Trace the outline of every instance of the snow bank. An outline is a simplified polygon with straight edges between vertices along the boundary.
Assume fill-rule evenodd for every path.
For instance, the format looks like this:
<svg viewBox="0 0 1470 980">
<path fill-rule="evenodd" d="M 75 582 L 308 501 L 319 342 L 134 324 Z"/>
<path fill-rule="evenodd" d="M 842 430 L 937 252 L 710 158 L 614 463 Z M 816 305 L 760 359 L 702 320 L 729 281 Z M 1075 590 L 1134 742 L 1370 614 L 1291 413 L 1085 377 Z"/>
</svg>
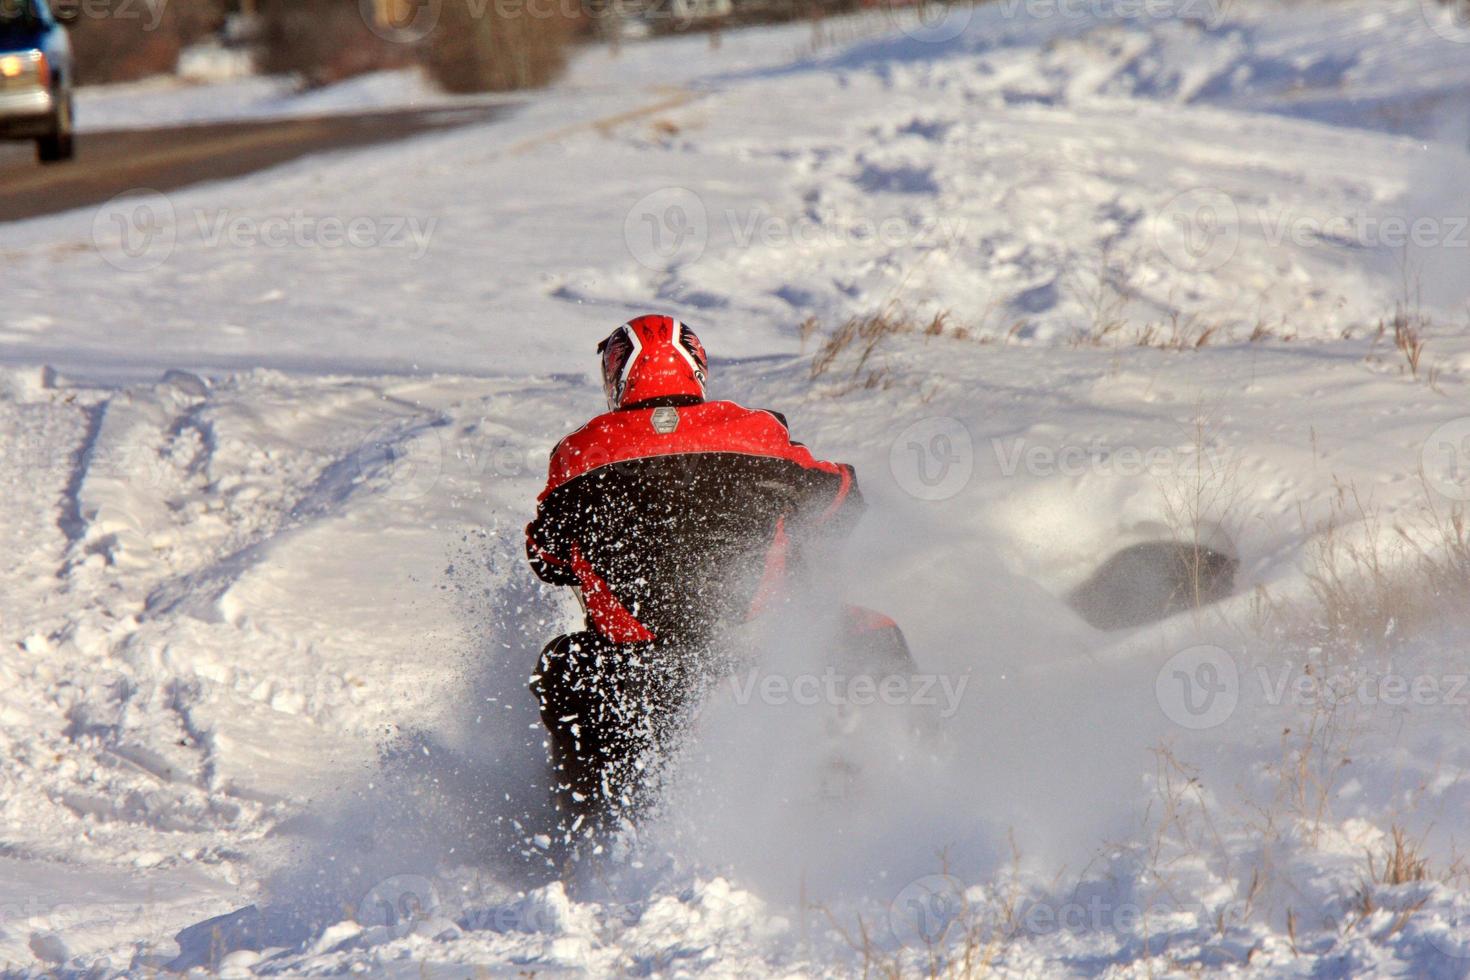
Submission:
<svg viewBox="0 0 1470 980">
<path fill-rule="evenodd" d="M 898 617 L 926 670 L 959 691 L 938 746 L 854 742 L 864 776 L 833 796 L 818 779 L 833 745 L 811 735 L 819 718 L 793 704 L 725 701 L 708 709 L 667 814 L 648 832 L 640 867 L 562 892 L 538 857 L 539 736 L 523 685 L 540 642 L 572 618 L 564 599 L 534 585 L 515 548 L 545 453 L 567 420 L 594 410 L 598 394 L 584 380 L 296 379 L 262 371 L 210 382 L 191 376 L 113 391 L 53 382 L 6 406 L 12 432 L 46 455 L 9 501 L 38 515 L 10 523 L 18 582 L 46 567 L 59 584 L 10 589 L 0 619 L 16 647 L 3 704 L 9 758 L 5 840 L 30 861 L 77 860 L 139 888 L 188 888 L 193 900 L 147 908 L 147 924 L 97 908 L 55 929 L 71 956 L 157 965 L 201 954 L 195 940 L 168 938 L 207 913 L 256 904 L 261 969 L 291 972 L 419 960 L 437 963 L 509 962 L 602 973 L 675 958 L 689 971 L 731 975 L 861 961 L 833 926 L 867 922 L 884 957 L 924 948 L 903 891 L 960 888 L 987 917 L 1012 893 L 1039 911 L 996 957 L 1018 974 L 1075 954 L 1117 964 L 1163 955 L 1209 967 L 1257 949 L 1293 969 L 1284 944 L 1288 909 L 1308 955 L 1434 966 L 1459 914 L 1460 892 L 1431 889 L 1411 931 L 1353 922 L 1354 893 L 1388 822 L 1407 820 L 1441 862 L 1464 827 L 1465 710 L 1449 688 L 1465 671 L 1458 632 L 1388 647 L 1388 659 L 1333 664 L 1317 649 L 1251 636 L 1251 588 L 1291 595 L 1342 480 L 1371 488 L 1384 515 L 1415 516 L 1425 492 L 1413 477 L 1425 439 L 1458 411 L 1453 401 L 1375 362 L 1365 342 L 1304 358 L 1292 349 L 1046 353 L 942 338 L 896 342 L 880 356 L 894 383 L 888 390 L 838 396 L 835 382 L 809 385 L 803 359 L 721 364 L 718 392 L 791 412 L 800 437 L 858 465 L 875 514 L 855 544 L 846 594 Z M 1063 604 L 1065 587 L 1143 523 L 1167 524 L 1166 494 L 1190 482 L 1201 394 L 1228 391 L 1205 435 L 1236 483 L 1227 523 L 1243 562 L 1238 598 L 1210 614 L 1120 636 L 1093 631 Z M 1353 760 L 1323 784 L 1325 815 L 1311 819 L 1283 798 L 1281 731 L 1308 723 L 1318 709 L 1296 692 L 1307 676 L 1354 683 L 1388 676 L 1442 681 L 1428 704 L 1350 698 L 1321 749 Z M 1166 687 L 1179 655 L 1205 643 L 1239 671 L 1230 713 L 1196 728 Z M 953 426 L 971 473 L 953 494 L 925 501 L 906 447 L 935 418 Z M 1191 767 L 1209 842 L 1158 823 L 1153 747 Z M 1047 914 L 1073 914 L 1078 876 L 1105 918 L 1048 927 Z M 1319 395 L 1289 422 L 1276 406 L 1300 389 Z M 1081 470 L 1051 468 L 1069 446 L 1087 447 Z M 1159 450 L 1152 472 L 1132 470 L 1128 450 Z M 794 670 L 803 647 L 795 635 L 775 661 Z M 1263 843 L 1254 804 L 1277 825 Z M 1251 899 L 1253 873 L 1272 876 Z"/>
<path fill-rule="evenodd" d="M 1343 116 L 1360 90 L 1397 109 L 1465 83 L 1458 51 L 1409 4 L 1248 6 L 1197 23 L 1014 15 L 997 2 L 944 22 L 803 52 L 808 26 L 732 34 L 716 52 L 695 37 L 586 54 L 569 82 L 499 123 L 291 165 L 242 181 L 147 199 L 125 239 L 134 210 L 62 215 L 6 228 L 7 305 L 0 323 L 0 545 L 0 752 L 0 957 L 26 971 L 212 969 L 229 975 L 470 970 L 608 975 L 845 975 L 966 953 L 1004 976 L 1212 972 L 1465 975 L 1470 898 L 1448 870 L 1467 827 L 1464 617 L 1419 581 L 1401 527 L 1440 561 L 1447 542 L 1424 531 L 1464 499 L 1462 446 L 1470 348 L 1454 329 L 1465 290 L 1450 232 L 1464 147 L 1413 135 L 1444 130 L 1439 100 L 1419 119 Z M 786 411 L 803 442 L 858 466 L 873 511 L 835 574 L 847 597 L 897 617 L 948 711 L 940 738 L 912 744 L 882 728 L 834 744 L 825 722 L 788 698 L 712 701 L 659 819 L 616 861 L 562 883 L 546 869 L 540 735 L 523 685 L 541 643 L 574 620 L 572 601 L 531 581 L 518 541 L 553 441 L 599 408 L 590 347 L 612 324 L 652 303 L 688 317 L 715 352 L 715 394 Z M 1115 633 L 1091 628 L 1064 599 L 1123 546 L 1195 535 L 1239 561 L 1233 596 L 1202 611 Z M 1321 549 L 1374 545 L 1387 581 L 1421 586 L 1386 614 L 1338 604 L 1374 629 L 1332 634 L 1310 612 Z M 1405 294 L 1392 243 L 1366 234 L 1394 214 L 1441 217 L 1443 237 L 1417 252 L 1429 343 L 1417 378 L 1376 324 Z M 887 306 L 953 313 L 942 335 L 900 334 L 814 378 L 802 320 L 830 323 Z M 1425 880 L 1379 881 L 1395 823 L 1429 862 Z M 771 646 L 770 669 L 797 670 L 812 641 L 799 628 Z M 845 751 L 859 776 L 833 787 L 817 778 Z M 364 240 L 323 234 L 358 218 Z M 1131 329 L 1164 331 L 1140 348 Z"/>
</svg>

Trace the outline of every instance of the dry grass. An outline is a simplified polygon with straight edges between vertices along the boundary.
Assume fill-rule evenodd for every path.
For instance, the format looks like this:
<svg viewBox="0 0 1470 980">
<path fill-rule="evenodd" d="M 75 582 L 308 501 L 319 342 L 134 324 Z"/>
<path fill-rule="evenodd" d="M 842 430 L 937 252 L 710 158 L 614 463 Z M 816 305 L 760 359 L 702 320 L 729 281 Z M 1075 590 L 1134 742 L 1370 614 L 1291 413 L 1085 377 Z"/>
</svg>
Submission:
<svg viewBox="0 0 1470 980">
<path fill-rule="evenodd" d="M 1011 866 L 1003 881 L 980 903 L 972 902 L 967 893 L 959 895 L 960 907 L 933 936 L 925 936 L 923 949 L 893 950 L 883 948 L 874 940 L 871 925 L 859 915 L 853 928 L 847 928 L 827 907 L 817 906 L 835 932 L 861 958 L 860 977 L 884 980 L 972 980 L 989 975 L 993 965 L 1006 944 L 1022 932 L 1020 893 L 1017 885 L 1020 854 L 1011 836 Z M 945 877 L 950 875 L 947 857 L 941 853 L 939 875 Z"/>
<path fill-rule="evenodd" d="M 1236 456 L 1218 453 L 1215 448 L 1214 419 L 1204 401 L 1196 403 L 1189 434 L 1191 445 L 1190 461 L 1169 479 L 1160 478 L 1159 487 L 1165 520 L 1176 540 L 1188 546 L 1184 558 L 1191 606 L 1197 611 L 1221 598 L 1213 587 L 1216 577 L 1209 572 L 1217 554 L 1232 560 L 1237 558 L 1234 529 L 1240 522 L 1238 515 L 1240 504 L 1239 461 Z"/>
<path fill-rule="evenodd" d="M 1349 772 L 1355 747 L 1371 719 L 1359 709 L 1355 688 L 1331 682 L 1339 669 L 1354 677 L 1363 661 L 1463 605 L 1470 592 L 1470 532 L 1462 508 L 1441 509 L 1426 485 L 1424 506 L 1418 514 L 1389 524 L 1353 486 L 1339 484 L 1329 517 L 1316 529 L 1306 573 L 1311 598 L 1304 608 L 1262 597 L 1262 625 L 1271 622 L 1276 639 L 1295 649 L 1310 651 L 1301 673 L 1314 682 L 1315 696 L 1303 706 L 1303 714 L 1281 732 L 1281 761 L 1267 768 L 1275 778 L 1276 798 L 1266 805 L 1252 805 L 1261 835 L 1274 840 L 1284 834 L 1283 822 L 1305 832 L 1308 846 L 1316 846 L 1332 816 L 1331 805 L 1343 777 Z M 1361 897 L 1363 918 L 1373 911 L 1370 885 L 1390 886 L 1429 878 L 1429 866 L 1416 843 L 1395 823 L 1383 853 L 1368 856 L 1368 873 Z M 1462 874 L 1456 863 L 1444 875 Z M 1403 927 L 1404 915 L 1389 931 Z"/>
<path fill-rule="evenodd" d="M 1470 590 L 1470 526 L 1461 505 L 1442 510 L 1429 486 L 1424 487 L 1425 502 L 1417 517 L 1399 519 L 1387 526 L 1370 501 L 1364 499 L 1355 486 L 1338 484 L 1331 515 L 1321 525 L 1311 544 L 1306 576 L 1314 602 L 1310 610 L 1281 607 L 1282 620 L 1315 635 L 1310 638 L 1353 653 L 1376 647 L 1395 635 L 1411 631 L 1452 607 L 1462 605 Z M 1356 528 L 1356 535 L 1346 534 L 1347 527 Z"/>
<path fill-rule="evenodd" d="M 841 382 L 843 392 L 858 389 L 885 389 L 891 385 L 888 368 L 876 362 L 879 349 L 886 339 L 901 335 L 966 339 L 970 335 L 966 329 L 950 326 L 950 313 L 942 311 L 927 317 L 918 315 L 896 304 L 890 304 L 878 312 L 848 319 L 824 338 L 813 355 L 810 366 L 810 377 L 814 380 L 825 378 Z M 808 340 L 819 332 L 815 318 L 809 318 L 800 327 L 803 350 Z"/>
<path fill-rule="evenodd" d="M 1110 247 L 1106 246 L 1096 252 L 1085 256 L 1075 256 L 1061 274 L 1060 281 L 1064 289 L 1083 310 L 1091 327 L 1085 336 L 1090 344 L 1101 345 L 1127 324 L 1125 313 L 1131 295 L 1130 270 L 1133 263 L 1114 256 Z"/>
<path fill-rule="evenodd" d="M 1420 379 L 1424 350 L 1427 343 L 1427 333 L 1433 321 L 1422 309 L 1422 286 L 1407 254 L 1399 258 L 1401 285 L 1400 295 L 1391 318 L 1379 321 L 1374 347 L 1391 331 L 1392 342 L 1403 361 L 1401 368 L 1414 380 Z M 1424 376 L 1431 388 L 1438 389 L 1439 370 L 1425 365 Z"/>
<path fill-rule="evenodd" d="M 1420 843 L 1410 839 L 1404 829 L 1398 825 L 1392 825 L 1390 839 L 1380 862 L 1375 860 L 1375 855 L 1370 851 L 1367 855 L 1370 882 L 1377 885 L 1396 886 L 1429 879 L 1429 860 L 1420 854 Z"/>
<path fill-rule="evenodd" d="M 1404 928 L 1413 915 L 1427 904 L 1428 896 L 1422 896 L 1404 905 L 1391 908 L 1380 906 L 1377 894 L 1378 889 L 1396 887 L 1430 880 L 1437 877 L 1431 873 L 1429 860 L 1421 853 L 1422 842 L 1411 839 L 1402 826 L 1394 824 L 1381 854 L 1375 855 L 1371 850 L 1366 853 L 1367 874 L 1357 893 L 1355 903 L 1357 918 L 1348 924 L 1348 930 L 1357 928 L 1382 908 L 1393 913 L 1387 924 L 1373 938 L 1380 943 Z M 1452 868 L 1447 876 L 1453 877 L 1455 873 Z"/>
<path fill-rule="evenodd" d="M 1340 778 L 1351 763 L 1351 747 L 1358 733 L 1350 717 L 1339 712 L 1341 702 L 1333 699 L 1331 689 L 1323 685 L 1326 696 L 1313 700 L 1304 720 L 1283 729 L 1280 739 L 1281 760 L 1267 768 L 1277 779 L 1276 805 L 1284 810 L 1305 833 L 1308 844 L 1315 847 L 1319 844 Z M 1258 811 L 1274 837 L 1278 835 L 1273 811 L 1263 808 Z M 1315 669 L 1309 664 L 1305 669 L 1309 676 Z"/>
<path fill-rule="evenodd" d="M 1412 377 L 1418 378 L 1421 359 L 1426 341 L 1422 334 L 1422 329 L 1426 324 L 1420 317 L 1410 317 L 1401 306 L 1396 312 L 1392 321 L 1394 343 L 1396 348 L 1403 356 Z"/>
</svg>

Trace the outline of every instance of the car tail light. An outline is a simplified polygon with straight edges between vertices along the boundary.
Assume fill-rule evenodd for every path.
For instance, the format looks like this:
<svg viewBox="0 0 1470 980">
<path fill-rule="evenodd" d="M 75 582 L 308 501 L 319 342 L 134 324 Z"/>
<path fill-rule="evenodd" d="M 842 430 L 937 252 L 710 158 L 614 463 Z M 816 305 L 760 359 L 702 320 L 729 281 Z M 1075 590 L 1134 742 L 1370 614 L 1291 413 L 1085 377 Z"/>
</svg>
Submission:
<svg viewBox="0 0 1470 980">
<path fill-rule="evenodd" d="M 50 66 L 44 54 L 39 49 L 19 53 L 0 56 L 0 79 L 34 78 L 44 87 L 49 88 L 51 79 Z"/>
</svg>

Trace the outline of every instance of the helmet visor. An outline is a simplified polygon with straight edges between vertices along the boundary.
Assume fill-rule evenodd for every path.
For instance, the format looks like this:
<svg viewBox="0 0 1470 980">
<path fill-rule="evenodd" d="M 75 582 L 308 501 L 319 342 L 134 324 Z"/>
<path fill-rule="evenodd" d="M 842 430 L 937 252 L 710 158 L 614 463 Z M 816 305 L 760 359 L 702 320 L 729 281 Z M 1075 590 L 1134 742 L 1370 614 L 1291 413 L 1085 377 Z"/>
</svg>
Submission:
<svg viewBox="0 0 1470 980">
<path fill-rule="evenodd" d="M 626 327 L 620 327 L 598 345 L 598 352 L 601 356 L 604 390 L 610 410 L 617 410 L 620 406 L 629 371 L 637 353 L 637 342 Z"/>
</svg>

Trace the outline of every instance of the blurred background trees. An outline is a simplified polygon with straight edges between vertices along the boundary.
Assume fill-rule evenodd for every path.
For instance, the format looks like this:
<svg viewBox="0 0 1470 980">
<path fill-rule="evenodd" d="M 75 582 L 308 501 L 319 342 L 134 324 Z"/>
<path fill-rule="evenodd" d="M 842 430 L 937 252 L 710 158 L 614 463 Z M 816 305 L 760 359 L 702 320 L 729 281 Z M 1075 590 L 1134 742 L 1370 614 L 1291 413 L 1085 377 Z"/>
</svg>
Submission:
<svg viewBox="0 0 1470 980">
<path fill-rule="evenodd" d="M 202 44 L 249 51 L 261 72 L 294 74 L 308 87 L 329 84 L 367 72 L 420 64 L 447 90 L 457 92 L 499 91 L 547 85 L 563 70 L 570 41 L 589 30 L 580 0 L 85 0 L 53 0 L 73 3 L 81 13 L 71 30 L 81 84 L 127 81 L 176 72 L 186 48 Z"/>
<path fill-rule="evenodd" d="M 214 35 L 225 27 L 227 0 L 107 0 L 101 3 L 67 0 L 81 12 L 70 32 L 76 59 L 77 81 L 82 84 L 135 80 L 176 71 L 184 48 Z"/>
<path fill-rule="evenodd" d="M 684 31 L 710 31 L 714 42 L 721 27 L 825 16 L 871 6 L 902 6 L 918 0 L 52 0 L 56 5 L 71 4 L 81 13 L 71 30 L 81 84 L 126 81 L 179 72 L 181 59 L 192 60 L 207 76 L 210 65 L 294 75 L 306 87 L 322 86 L 371 71 L 420 65 L 447 91 L 462 93 L 536 88 L 554 80 L 564 68 L 572 42 L 598 36 L 617 44 L 618 38 Z"/>
</svg>

